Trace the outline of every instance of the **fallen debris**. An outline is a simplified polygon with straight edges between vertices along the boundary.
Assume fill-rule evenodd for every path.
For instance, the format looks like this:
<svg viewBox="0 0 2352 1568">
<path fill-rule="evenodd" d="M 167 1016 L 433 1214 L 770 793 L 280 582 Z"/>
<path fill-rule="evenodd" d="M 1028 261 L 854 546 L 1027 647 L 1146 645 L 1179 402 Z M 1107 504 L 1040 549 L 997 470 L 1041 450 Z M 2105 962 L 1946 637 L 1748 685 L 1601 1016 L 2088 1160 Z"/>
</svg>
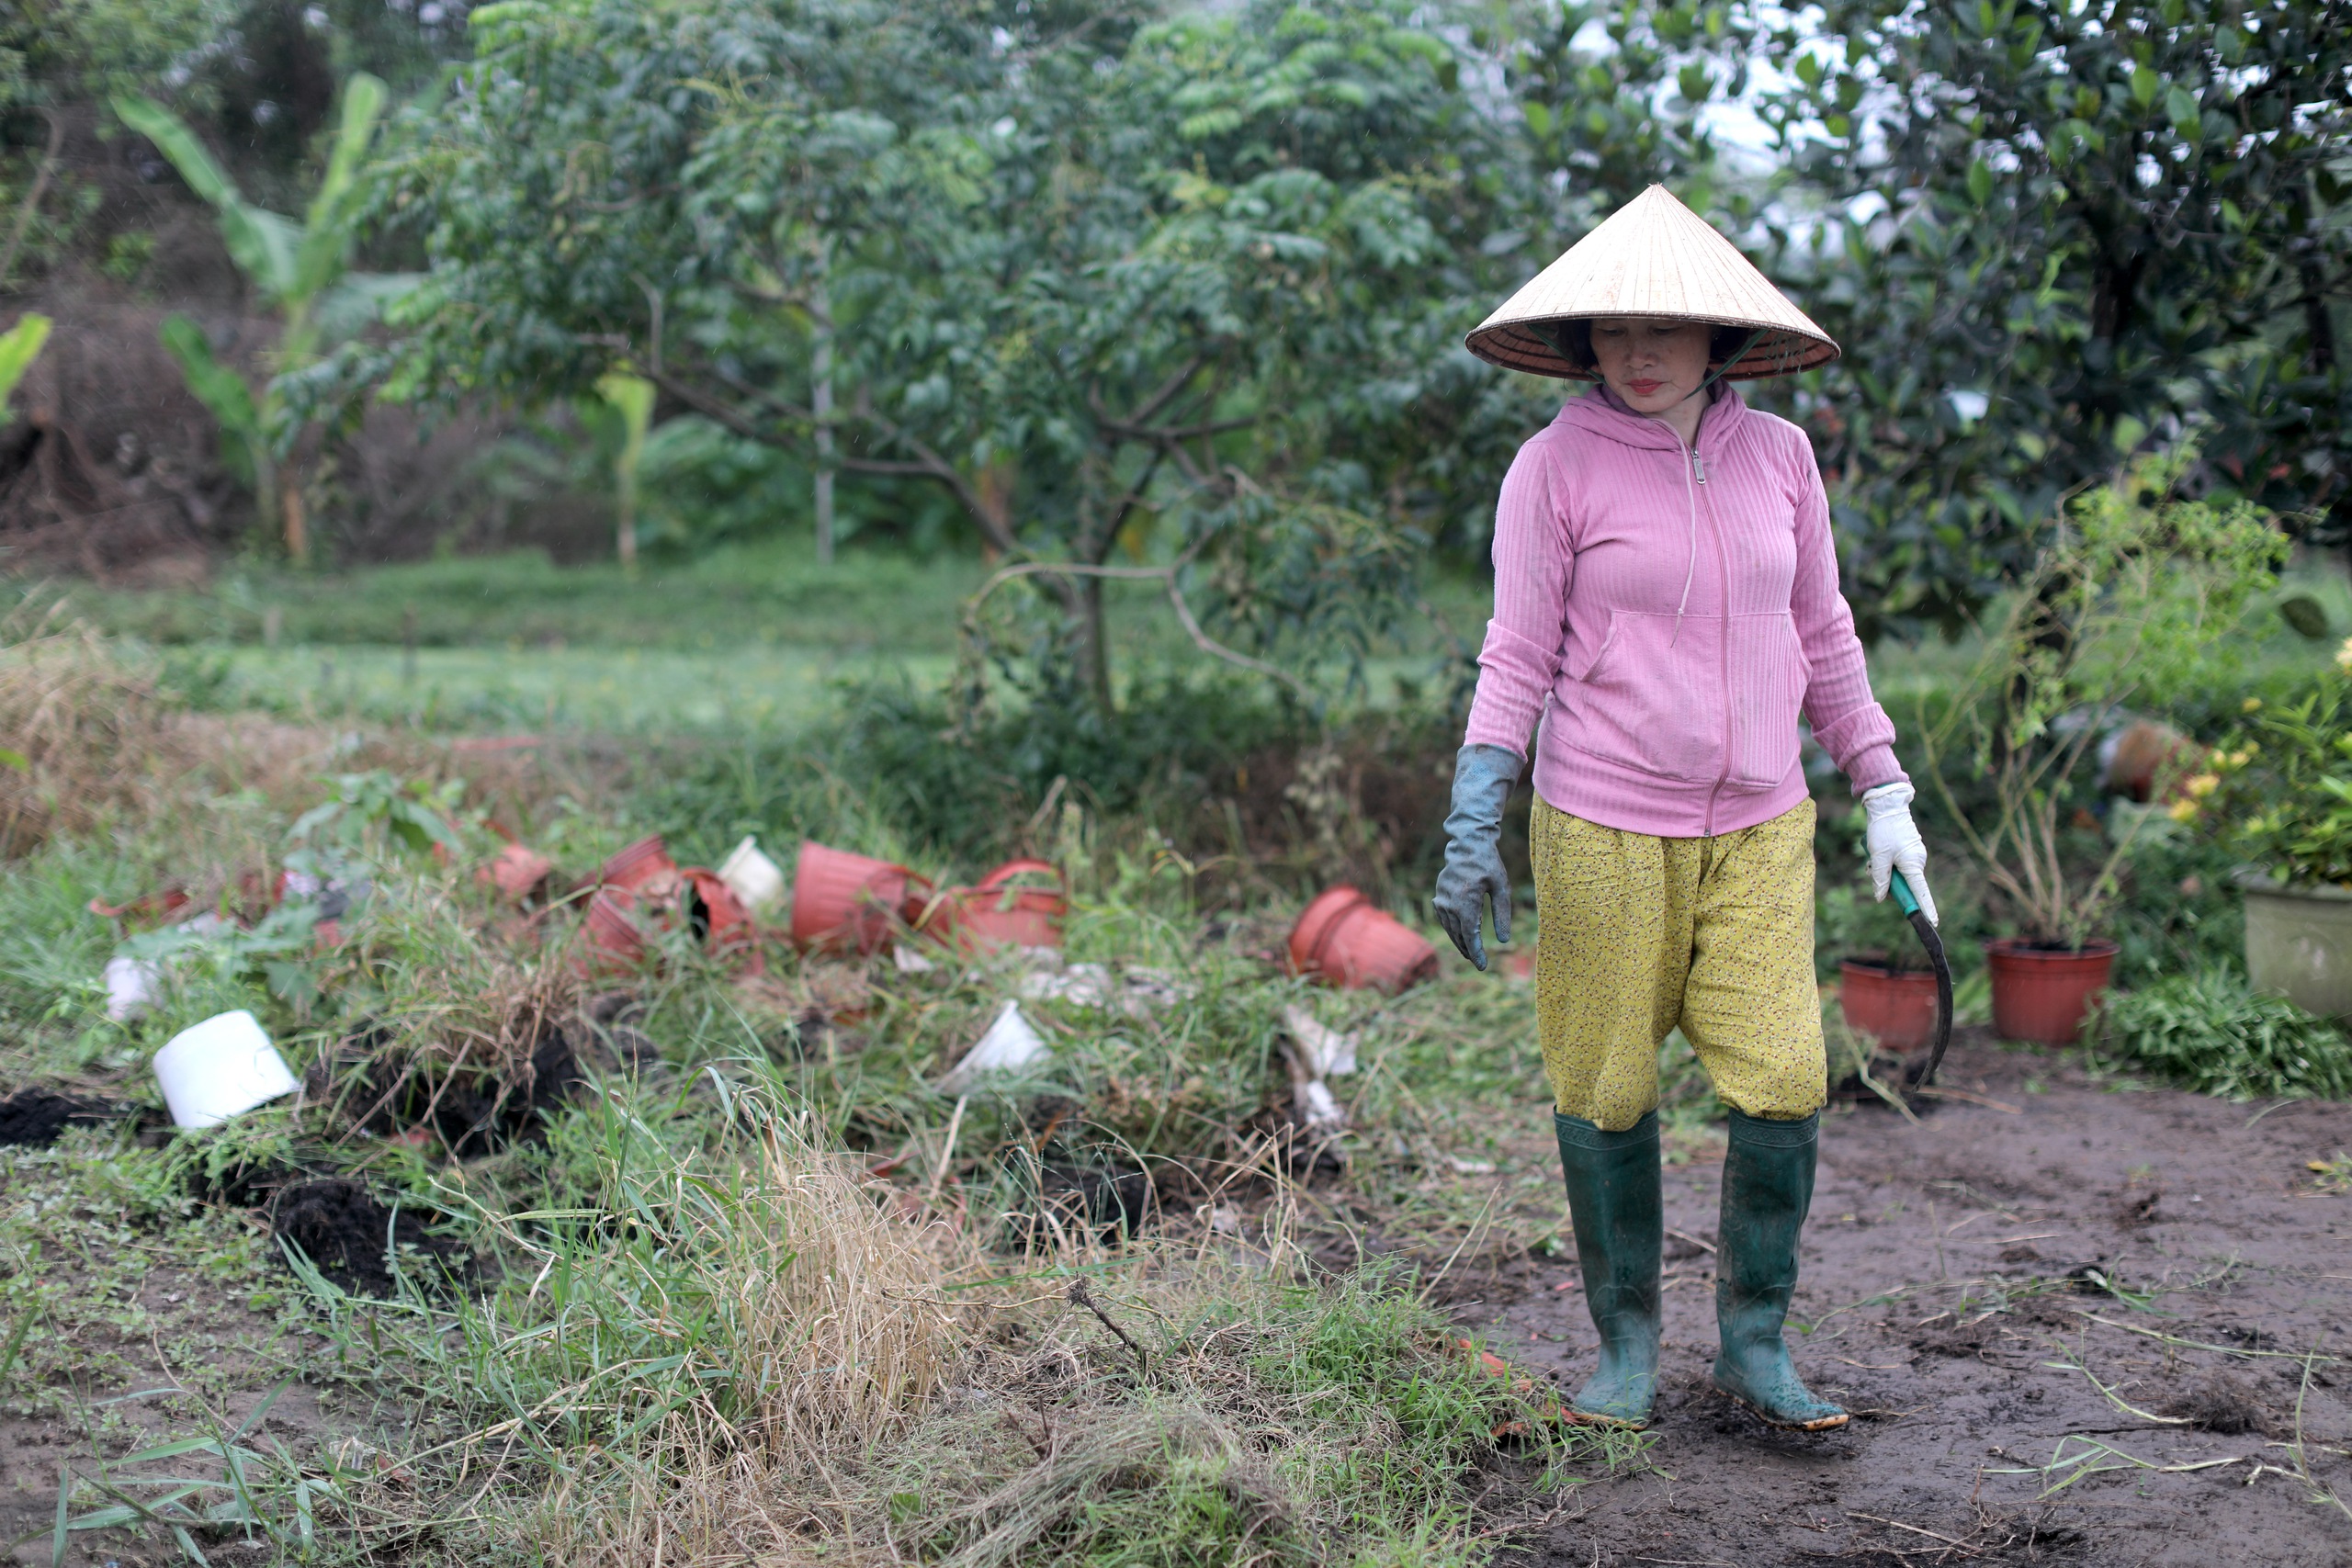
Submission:
<svg viewBox="0 0 2352 1568">
<path fill-rule="evenodd" d="M 1297 1124 L 1317 1139 L 1327 1139 L 1345 1131 L 1350 1121 L 1304 1046 L 1287 1040 L 1279 1048 L 1293 1084 L 1293 1113 Z"/>
<path fill-rule="evenodd" d="M 214 1126 L 296 1090 L 298 1084 L 265 1031 L 251 1011 L 239 1010 L 214 1016 L 177 1034 L 156 1054 L 153 1065 L 175 1124 L 186 1129 Z"/>
<path fill-rule="evenodd" d="M 1049 1000 L 1084 1009 L 1118 1012 L 1136 1018 L 1193 998 L 1197 988 L 1161 969 L 1140 966 L 1123 967 L 1115 973 L 1104 964 L 1085 962 L 1063 964 L 1056 949 L 1028 949 L 1025 953 L 1035 965 L 1019 982 L 1021 998 L 1035 1001 Z"/>
<path fill-rule="evenodd" d="M 1051 1055 L 1047 1044 L 1021 1012 L 1017 1001 L 1007 1001 L 984 1035 L 936 1085 L 942 1094 L 959 1095 L 968 1092 L 985 1074 L 1020 1070 Z"/>
<path fill-rule="evenodd" d="M 720 863 L 716 872 L 749 912 L 756 915 L 776 902 L 783 895 L 785 884 L 782 869 L 760 851 L 754 838 L 747 835 Z"/>
<path fill-rule="evenodd" d="M 1283 1010 L 1283 1021 L 1314 1078 L 1351 1075 L 1357 1070 L 1356 1054 L 1361 1038 L 1355 1032 L 1342 1033 L 1329 1029 L 1303 1008 L 1292 1003 Z"/>
</svg>

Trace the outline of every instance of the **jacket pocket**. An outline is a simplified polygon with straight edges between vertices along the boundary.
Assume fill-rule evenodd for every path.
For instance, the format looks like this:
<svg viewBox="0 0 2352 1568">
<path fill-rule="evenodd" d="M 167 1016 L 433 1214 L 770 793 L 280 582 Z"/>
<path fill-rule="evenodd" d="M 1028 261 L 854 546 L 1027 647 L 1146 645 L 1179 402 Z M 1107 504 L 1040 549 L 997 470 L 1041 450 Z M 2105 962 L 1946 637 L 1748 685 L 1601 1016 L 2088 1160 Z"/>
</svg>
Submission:
<svg viewBox="0 0 2352 1568">
<path fill-rule="evenodd" d="M 1682 616 L 1659 614 L 1612 611 L 1601 649 L 1572 692 L 1576 718 L 1566 739 L 1577 749 L 1667 778 L 1711 784 L 1722 775 L 1724 744 L 1722 621 L 1713 617 Z"/>
<path fill-rule="evenodd" d="M 1799 761 L 1798 718 L 1810 675 L 1792 615 L 1786 611 L 1731 616 L 1725 625 L 1731 742 L 1728 778 L 1737 784 L 1764 786 L 1780 784 Z"/>
<path fill-rule="evenodd" d="M 1609 662 L 1611 651 L 1616 644 L 1619 619 L 1613 613 L 1600 646 L 1582 670 L 1572 673 L 1572 679 L 1579 682 L 1590 682 L 1599 677 Z"/>
</svg>

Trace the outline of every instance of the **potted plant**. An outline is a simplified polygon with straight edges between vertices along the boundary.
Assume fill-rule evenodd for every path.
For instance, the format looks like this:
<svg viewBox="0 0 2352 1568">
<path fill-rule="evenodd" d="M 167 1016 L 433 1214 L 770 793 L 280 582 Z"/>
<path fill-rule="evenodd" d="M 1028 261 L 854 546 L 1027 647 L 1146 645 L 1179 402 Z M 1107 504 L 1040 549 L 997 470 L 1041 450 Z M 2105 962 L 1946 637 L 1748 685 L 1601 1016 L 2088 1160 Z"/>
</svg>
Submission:
<svg viewBox="0 0 2352 1568">
<path fill-rule="evenodd" d="M 2212 643 L 2236 622 L 2249 597 L 2270 587 L 2287 543 L 2267 516 L 2245 502 L 2187 500 L 2177 490 L 2195 461 L 2192 444 L 2132 462 L 2112 482 L 2072 497 L 2051 525 L 2046 543 L 1984 635 L 1983 652 L 1939 724 L 1921 726 L 1933 784 L 1964 844 L 2017 932 L 1985 944 L 1996 1029 L 2006 1038 L 2055 1045 L 2073 1042 L 2109 978 L 2117 945 L 2097 935 L 2143 818 L 2132 816 L 2105 836 L 2081 827 L 2098 792 L 2096 747 L 2128 705 L 2155 708 L 2209 673 Z M 1964 762 L 1990 791 L 1984 822 L 1961 808 L 1951 786 L 1951 768 Z"/>
<path fill-rule="evenodd" d="M 2352 639 L 2337 653 L 2338 669 L 2297 700 L 2267 706 L 2254 702 L 2247 724 L 2211 751 L 2206 771 L 2189 779 L 2173 815 L 2184 821 L 2205 818 L 2253 863 L 2238 875 L 2245 904 L 2245 954 L 2248 976 L 2256 989 L 2280 993 L 2310 1013 L 2352 1020 L 2352 706 L 2344 675 L 2352 673 Z"/>
<path fill-rule="evenodd" d="M 1937 977 L 1908 923 L 1893 900 L 1875 902 L 1841 885 L 1825 890 L 1818 904 L 1817 923 L 1824 949 L 1838 955 L 1839 1005 L 1849 1026 L 1884 1050 L 1901 1055 L 1926 1043 L 1932 1036 L 1937 1016 Z"/>
</svg>

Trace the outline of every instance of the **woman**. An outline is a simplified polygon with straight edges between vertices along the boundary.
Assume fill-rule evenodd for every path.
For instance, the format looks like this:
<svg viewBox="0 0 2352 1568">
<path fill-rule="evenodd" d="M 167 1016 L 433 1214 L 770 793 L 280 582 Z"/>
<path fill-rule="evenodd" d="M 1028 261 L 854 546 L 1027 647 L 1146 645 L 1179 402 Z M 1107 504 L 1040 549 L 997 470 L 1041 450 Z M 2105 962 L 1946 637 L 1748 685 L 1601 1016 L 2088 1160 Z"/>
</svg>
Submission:
<svg viewBox="0 0 2352 1568">
<path fill-rule="evenodd" d="M 1679 1025 L 1731 1110 L 1717 1247 L 1718 1386 L 1777 1427 L 1816 1431 L 1844 1425 L 1847 1413 L 1806 1389 L 1781 1337 L 1811 1189 L 1826 1071 L 1813 968 L 1813 808 L 1800 761 L 1799 714 L 1866 803 L 1871 880 L 1881 899 L 1897 868 L 1934 918 L 1893 725 L 1874 699 L 1838 577 L 1823 484 L 1807 440 L 1794 425 L 1747 408 L 1728 382 L 1826 364 L 1838 350 L 1722 237 L 1656 186 L 1544 270 L 1467 340 L 1482 358 L 1537 374 L 1600 381 L 1521 448 L 1501 490 L 1494 547 L 1496 604 L 1455 781 L 1436 910 L 1458 948 L 1483 970 L 1482 918 L 1491 899 L 1498 942 L 1509 942 L 1510 885 L 1499 854 L 1500 818 L 1537 721 L 1531 835 L 1538 897 L 1537 1017 L 1587 1299 L 1600 1341 L 1598 1370 L 1571 1403 L 1583 1418 L 1640 1426 L 1649 1418 L 1659 1356 L 1662 1220 L 1656 1053 Z"/>
</svg>

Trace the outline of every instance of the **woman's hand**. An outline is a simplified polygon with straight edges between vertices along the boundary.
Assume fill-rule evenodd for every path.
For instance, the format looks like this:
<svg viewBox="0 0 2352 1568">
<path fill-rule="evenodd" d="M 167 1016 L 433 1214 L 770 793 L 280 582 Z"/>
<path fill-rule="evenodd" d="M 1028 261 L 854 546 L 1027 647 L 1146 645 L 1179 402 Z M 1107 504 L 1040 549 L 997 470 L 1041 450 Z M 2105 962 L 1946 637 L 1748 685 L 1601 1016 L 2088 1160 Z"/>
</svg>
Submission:
<svg viewBox="0 0 2352 1568">
<path fill-rule="evenodd" d="M 1464 956 L 1483 971 L 1488 967 L 1481 931 L 1487 902 L 1492 900 L 1497 942 L 1508 945 L 1511 909 L 1510 886 L 1499 849 L 1502 812 L 1522 765 L 1520 756 L 1498 746 L 1465 745 L 1457 755 L 1450 813 L 1445 822 L 1448 842 L 1444 865 L 1438 878 L 1433 903 L 1440 923 Z"/>
<path fill-rule="evenodd" d="M 1861 799 L 1867 813 L 1866 839 L 1871 875 L 1876 899 L 1883 902 L 1889 895 L 1892 872 L 1899 870 L 1931 925 L 1939 924 L 1938 912 L 1925 878 L 1926 849 L 1908 809 L 1916 793 L 1908 782 L 1880 785 L 1864 793 Z"/>
</svg>

